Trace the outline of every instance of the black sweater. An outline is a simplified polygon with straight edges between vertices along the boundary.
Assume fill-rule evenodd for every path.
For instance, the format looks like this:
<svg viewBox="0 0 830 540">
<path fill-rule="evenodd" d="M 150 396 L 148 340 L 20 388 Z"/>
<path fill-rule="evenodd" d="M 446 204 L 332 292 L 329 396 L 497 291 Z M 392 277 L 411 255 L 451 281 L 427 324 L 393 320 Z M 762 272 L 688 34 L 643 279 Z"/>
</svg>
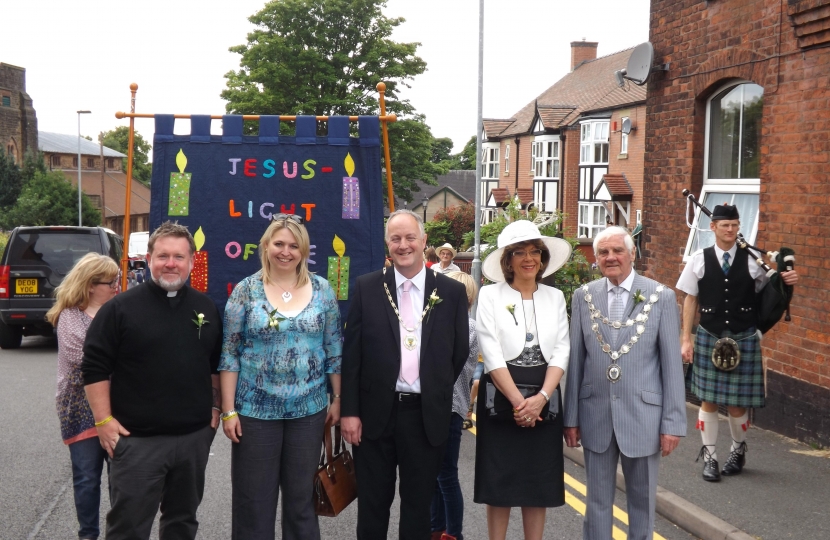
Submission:
<svg viewBox="0 0 830 540">
<path fill-rule="evenodd" d="M 120 294 L 102 306 L 91 324 L 85 341 L 82 373 L 85 386 L 110 379 L 111 414 L 134 436 L 144 436 L 191 433 L 210 424 L 212 399 L 211 375 L 217 373 L 222 341 L 222 322 L 214 303 L 205 295 L 187 286 L 182 288 L 173 302 L 167 297 L 167 292 L 151 280 Z M 203 313 L 205 322 L 200 331 L 194 321 L 197 313 Z"/>
</svg>

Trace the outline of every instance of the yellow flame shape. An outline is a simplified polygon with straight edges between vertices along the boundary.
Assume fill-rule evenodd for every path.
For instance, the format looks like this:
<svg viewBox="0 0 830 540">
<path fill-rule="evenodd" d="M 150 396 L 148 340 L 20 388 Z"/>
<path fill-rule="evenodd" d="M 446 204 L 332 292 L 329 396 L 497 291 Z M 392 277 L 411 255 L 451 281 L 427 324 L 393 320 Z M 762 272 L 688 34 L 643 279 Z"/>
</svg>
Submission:
<svg viewBox="0 0 830 540">
<path fill-rule="evenodd" d="M 185 170 L 187 163 L 187 159 L 181 147 L 176 157 L 176 163 L 179 169 L 179 172 L 183 174 Z"/>
<path fill-rule="evenodd" d="M 343 257 L 345 252 L 345 244 L 339 236 L 335 235 L 332 244 L 334 250 L 339 257 Z"/>
<path fill-rule="evenodd" d="M 354 173 L 355 167 L 354 160 L 348 152 L 344 161 L 344 165 L 347 172 L 348 177 L 352 177 Z"/>
<path fill-rule="evenodd" d="M 201 248 L 204 244 L 205 240 L 205 235 L 203 231 L 201 225 L 193 236 L 197 251 L 201 250 Z"/>
</svg>

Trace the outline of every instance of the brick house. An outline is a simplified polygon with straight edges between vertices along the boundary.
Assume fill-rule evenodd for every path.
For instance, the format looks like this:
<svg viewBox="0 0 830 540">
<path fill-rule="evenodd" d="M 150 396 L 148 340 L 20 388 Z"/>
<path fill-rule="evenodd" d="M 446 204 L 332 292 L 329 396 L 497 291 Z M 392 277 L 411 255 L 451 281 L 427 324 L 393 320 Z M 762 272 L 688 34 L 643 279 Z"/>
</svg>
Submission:
<svg viewBox="0 0 830 540">
<path fill-rule="evenodd" d="M 0 62 L 0 149 L 5 155 L 10 156 L 13 162 L 21 164 L 27 151 L 37 151 L 38 145 L 37 117 L 31 97 L 26 93 L 25 74 L 24 68 Z"/>
<path fill-rule="evenodd" d="M 615 79 L 615 71 L 625 68 L 633 48 L 597 58 L 597 42 L 571 42 L 571 71 L 552 86 L 508 119 L 483 119 L 482 204 L 493 208 L 505 194 L 516 194 L 528 189 L 532 196 L 532 205 L 542 212 L 560 210 L 565 213 L 564 234 L 582 238 L 586 245 L 609 222 L 633 229 L 638 223 L 642 208 L 642 190 L 646 89 L 627 82 L 620 88 Z M 631 130 L 623 131 L 623 122 Z"/>
<path fill-rule="evenodd" d="M 81 138 L 81 186 L 83 191 L 102 214 L 103 225 L 119 234 L 123 234 L 123 226 L 126 190 L 126 175 L 122 170 L 122 160 L 128 156 L 107 147 L 102 147 L 97 143 Z M 48 169 L 61 171 L 73 186 L 77 185 L 78 173 L 78 136 L 45 132 L 39 132 L 38 143 Z M 133 180 L 131 193 L 130 232 L 147 231 L 149 226 L 150 189 L 139 182 Z"/>
<path fill-rule="evenodd" d="M 690 232 L 683 217 L 687 206 L 680 192 L 686 187 L 709 207 L 729 200 L 740 208 L 742 232 L 752 244 L 774 251 L 785 245 L 795 249 L 800 279 L 792 305 L 792 322 L 780 322 L 762 341 L 766 378 L 767 406 L 754 412 L 756 424 L 802 440 L 830 445 L 830 232 L 828 209 L 830 198 L 830 30 L 830 0 L 730 0 L 726 1 L 652 0 L 651 7 L 650 41 L 654 44 L 656 62 L 671 64 L 668 72 L 654 76 L 648 84 L 645 183 L 643 266 L 649 276 L 673 286 L 690 253 L 713 243 L 711 232 Z M 708 231 L 708 219 L 702 219 L 698 226 Z"/>
</svg>

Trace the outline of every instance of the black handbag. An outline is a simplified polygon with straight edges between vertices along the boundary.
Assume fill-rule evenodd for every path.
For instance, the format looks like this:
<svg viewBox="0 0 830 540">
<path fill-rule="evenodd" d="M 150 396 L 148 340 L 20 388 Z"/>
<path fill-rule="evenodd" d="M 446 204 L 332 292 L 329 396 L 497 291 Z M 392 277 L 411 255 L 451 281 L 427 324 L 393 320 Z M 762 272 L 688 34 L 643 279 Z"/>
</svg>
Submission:
<svg viewBox="0 0 830 540">
<path fill-rule="evenodd" d="M 513 407 L 509 400 L 492 382 L 488 375 L 485 385 L 485 408 L 490 419 L 497 419 L 514 420 Z M 516 366 L 508 363 L 507 368 L 519 392 L 525 398 L 538 394 L 542 387 L 538 384 L 528 384 L 528 379 L 533 379 L 538 377 L 539 372 L 545 373 L 547 369 L 547 364 L 533 367 L 526 367 Z M 545 422 L 555 420 L 559 412 L 559 387 L 557 387 L 539 414 Z"/>
</svg>

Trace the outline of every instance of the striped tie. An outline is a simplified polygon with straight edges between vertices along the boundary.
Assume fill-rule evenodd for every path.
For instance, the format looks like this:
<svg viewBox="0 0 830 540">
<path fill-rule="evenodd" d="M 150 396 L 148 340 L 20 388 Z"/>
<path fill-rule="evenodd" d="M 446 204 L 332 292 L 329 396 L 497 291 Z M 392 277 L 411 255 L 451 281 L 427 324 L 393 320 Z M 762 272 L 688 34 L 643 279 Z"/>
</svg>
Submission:
<svg viewBox="0 0 830 540">
<path fill-rule="evenodd" d="M 623 305 L 622 296 L 623 288 L 619 286 L 612 287 L 613 298 L 610 307 L 610 317 L 612 321 L 620 321 L 623 317 L 624 303 Z M 616 343 L 620 329 L 612 327 L 612 334 Z"/>
<path fill-rule="evenodd" d="M 723 260 L 722 269 L 725 275 L 728 275 L 729 269 L 730 271 L 730 266 L 729 261 L 730 255 L 727 251 L 723 255 Z"/>
</svg>

